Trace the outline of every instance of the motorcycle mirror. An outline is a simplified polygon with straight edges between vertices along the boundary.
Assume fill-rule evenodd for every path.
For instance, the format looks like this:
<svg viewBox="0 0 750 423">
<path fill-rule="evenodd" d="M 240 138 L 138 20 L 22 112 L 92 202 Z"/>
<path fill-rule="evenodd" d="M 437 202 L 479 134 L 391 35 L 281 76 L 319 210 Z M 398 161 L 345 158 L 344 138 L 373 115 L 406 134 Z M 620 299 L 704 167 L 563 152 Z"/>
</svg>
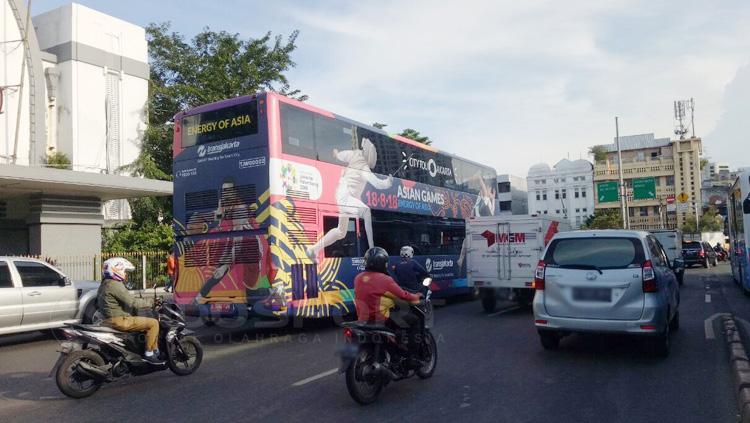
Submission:
<svg viewBox="0 0 750 423">
<path fill-rule="evenodd" d="M 430 286 L 432 282 L 432 278 L 428 277 L 424 279 L 422 283 L 424 285 L 422 286 L 428 287 Z"/>
</svg>

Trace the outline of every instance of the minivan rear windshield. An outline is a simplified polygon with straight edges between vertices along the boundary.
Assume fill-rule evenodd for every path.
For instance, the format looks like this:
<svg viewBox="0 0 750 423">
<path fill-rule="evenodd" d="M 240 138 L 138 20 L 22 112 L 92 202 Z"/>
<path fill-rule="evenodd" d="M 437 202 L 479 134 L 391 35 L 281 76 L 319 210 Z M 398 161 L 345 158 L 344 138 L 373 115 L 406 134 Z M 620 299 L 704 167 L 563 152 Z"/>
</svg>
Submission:
<svg viewBox="0 0 750 423">
<path fill-rule="evenodd" d="M 641 241 L 636 238 L 607 237 L 573 238 L 553 240 L 549 247 L 545 256 L 545 265 L 553 267 L 587 268 L 610 269 L 625 268 L 633 266 L 639 266 L 644 262 L 645 257 Z"/>
<path fill-rule="evenodd" d="M 682 247 L 685 248 L 692 248 L 697 249 L 701 248 L 701 244 L 698 242 L 694 241 L 691 241 L 687 242 L 683 242 Z"/>
</svg>

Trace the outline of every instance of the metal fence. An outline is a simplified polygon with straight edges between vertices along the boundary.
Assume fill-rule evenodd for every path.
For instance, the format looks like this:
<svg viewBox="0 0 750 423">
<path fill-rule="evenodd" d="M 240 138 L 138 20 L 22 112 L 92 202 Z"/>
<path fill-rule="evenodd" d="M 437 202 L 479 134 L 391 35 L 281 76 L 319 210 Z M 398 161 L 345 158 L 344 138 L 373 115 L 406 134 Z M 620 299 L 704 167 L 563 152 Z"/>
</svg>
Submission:
<svg viewBox="0 0 750 423">
<path fill-rule="evenodd" d="M 127 259 L 135 266 L 135 270 L 129 273 L 129 278 L 131 285 L 131 289 L 147 289 L 156 286 L 165 286 L 169 279 L 165 263 L 170 252 L 161 251 L 157 252 L 134 252 L 104 253 L 96 255 L 80 256 L 53 256 L 35 257 L 46 261 L 59 269 L 67 276 L 73 280 L 101 280 L 102 262 L 113 257 L 122 257 Z"/>
</svg>

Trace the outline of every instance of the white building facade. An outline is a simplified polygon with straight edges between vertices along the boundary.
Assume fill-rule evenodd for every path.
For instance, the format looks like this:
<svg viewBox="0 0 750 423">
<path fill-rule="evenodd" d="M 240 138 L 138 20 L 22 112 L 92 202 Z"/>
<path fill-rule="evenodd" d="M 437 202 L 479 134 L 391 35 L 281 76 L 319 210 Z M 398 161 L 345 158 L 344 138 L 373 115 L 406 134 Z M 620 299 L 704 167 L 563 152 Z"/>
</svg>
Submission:
<svg viewBox="0 0 750 423">
<path fill-rule="evenodd" d="M 594 211 L 593 165 L 585 160 L 579 160 L 571 161 L 564 158 L 552 167 L 544 163 L 537 164 L 530 168 L 527 176 L 528 192 L 528 206 L 529 214 L 536 215 L 548 215 L 567 219 L 573 228 L 578 229 Z"/>
<path fill-rule="evenodd" d="M 146 124 L 149 73 L 147 41 L 144 28 L 74 3 L 32 17 L 25 0 L 0 0 L 0 118 L 0 212 L 0 254 L 68 254 L 98 252 L 101 247 L 101 228 L 105 221 L 121 221 L 131 217 L 125 198 L 171 194 L 171 183 L 128 177 L 121 167 L 131 163 L 138 157 Z M 47 168 L 48 157 L 55 153 L 63 153 L 71 162 L 69 171 Z"/>
</svg>

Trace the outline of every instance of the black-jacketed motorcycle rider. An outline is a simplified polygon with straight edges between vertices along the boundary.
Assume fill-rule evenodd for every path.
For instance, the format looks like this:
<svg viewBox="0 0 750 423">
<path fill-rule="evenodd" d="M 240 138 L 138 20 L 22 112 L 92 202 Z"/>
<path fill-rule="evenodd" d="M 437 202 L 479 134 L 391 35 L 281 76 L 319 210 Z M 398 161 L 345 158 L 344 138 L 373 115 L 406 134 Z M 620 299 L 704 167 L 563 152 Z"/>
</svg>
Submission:
<svg viewBox="0 0 750 423">
<path fill-rule="evenodd" d="M 406 245 L 400 248 L 401 261 L 391 267 L 391 272 L 398 285 L 410 292 L 424 292 L 424 287 L 421 282 L 430 275 L 417 261 L 413 260 L 414 250 L 411 246 Z"/>
</svg>

